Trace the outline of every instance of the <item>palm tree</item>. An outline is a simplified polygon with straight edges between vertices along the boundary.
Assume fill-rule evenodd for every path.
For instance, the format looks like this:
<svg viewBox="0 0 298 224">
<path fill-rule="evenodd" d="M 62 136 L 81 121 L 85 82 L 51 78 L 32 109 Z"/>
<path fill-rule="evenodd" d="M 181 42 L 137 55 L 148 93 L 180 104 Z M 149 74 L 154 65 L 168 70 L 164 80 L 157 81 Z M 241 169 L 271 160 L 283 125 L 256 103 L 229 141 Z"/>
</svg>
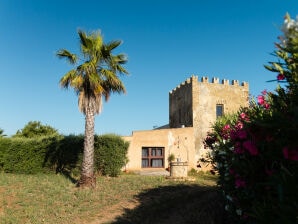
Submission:
<svg viewBox="0 0 298 224">
<path fill-rule="evenodd" d="M 84 146 L 83 159 L 80 179 L 78 182 L 78 186 L 83 187 L 95 187 L 96 181 L 94 173 L 94 121 L 95 115 L 101 112 L 103 98 L 107 101 L 112 93 L 124 93 L 126 92 L 124 84 L 121 81 L 118 74 L 123 74 L 128 75 L 128 72 L 121 66 L 127 62 L 127 57 L 123 54 L 112 55 L 112 51 L 121 44 L 121 41 L 112 41 L 107 44 L 103 42 L 103 38 L 99 30 L 88 34 L 80 30 L 78 32 L 80 43 L 81 58 L 77 55 L 72 53 L 65 49 L 61 49 L 57 53 L 58 58 L 64 58 L 74 66 L 74 68 L 65 74 L 60 80 L 60 86 L 64 88 L 72 87 L 78 95 L 78 105 L 79 109 L 85 116 L 85 129 Z M 81 61 L 81 65 L 77 63 Z"/>
</svg>

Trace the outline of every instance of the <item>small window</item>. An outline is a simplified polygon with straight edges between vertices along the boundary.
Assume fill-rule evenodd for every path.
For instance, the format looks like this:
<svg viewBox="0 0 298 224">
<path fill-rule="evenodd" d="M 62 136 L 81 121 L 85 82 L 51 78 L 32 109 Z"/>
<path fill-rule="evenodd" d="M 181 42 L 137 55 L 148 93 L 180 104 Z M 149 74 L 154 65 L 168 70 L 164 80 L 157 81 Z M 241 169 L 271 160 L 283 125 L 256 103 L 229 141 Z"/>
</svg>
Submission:
<svg viewBox="0 0 298 224">
<path fill-rule="evenodd" d="M 224 115 L 224 105 L 222 104 L 217 104 L 216 107 L 216 118 L 220 117 Z"/>
</svg>

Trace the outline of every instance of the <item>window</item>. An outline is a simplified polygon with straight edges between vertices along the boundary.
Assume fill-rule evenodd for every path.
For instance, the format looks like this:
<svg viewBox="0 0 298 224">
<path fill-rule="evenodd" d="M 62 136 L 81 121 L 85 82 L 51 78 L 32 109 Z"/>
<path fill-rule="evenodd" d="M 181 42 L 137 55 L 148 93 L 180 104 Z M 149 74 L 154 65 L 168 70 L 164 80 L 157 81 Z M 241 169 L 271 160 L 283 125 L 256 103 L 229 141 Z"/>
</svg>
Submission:
<svg viewBox="0 0 298 224">
<path fill-rule="evenodd" d="M 224 115 L 224 105 L 222 104 L 217 104 L 216 107 L 216 118 L 220 117 Z"/>
<path fill-rule="evenodd" d="M 142 168 L 160 168 L 164 167 L 164 147 L 142 147 Z"/>
</svg>

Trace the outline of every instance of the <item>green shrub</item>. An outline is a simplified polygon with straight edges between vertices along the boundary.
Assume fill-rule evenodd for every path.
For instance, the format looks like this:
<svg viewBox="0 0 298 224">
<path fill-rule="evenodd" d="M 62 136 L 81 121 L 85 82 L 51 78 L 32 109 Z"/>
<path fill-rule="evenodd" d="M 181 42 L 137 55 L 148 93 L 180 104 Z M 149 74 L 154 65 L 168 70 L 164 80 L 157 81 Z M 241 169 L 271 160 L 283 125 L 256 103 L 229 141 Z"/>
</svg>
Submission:
<svg viewBox="0 0 298 224">
<path fill-rule="evenodd" d="M 5 172 L 14 173 L 32 174 L 50 172 L 62 173 L 70 177 L 76 177 L 80 175 L 82 160 L 84 136 L 82 135 L 77 136 L 73 135 L 66 136 L 52 135 L 54 136 L 26 138 L 19 138 L 15 137 L 11 138 L 0 138 L 0 170 Z M 103 175 L 116 176 L 120 174 L 122 167 L 126 164 L 127 158 L 128 142 L 125 142 L 120 136 L 109 134 L 110 135 L 95 136 L 95 170 Z"/>
<path fill-rule="evenodd" d="M 44 164 L 46 166 L 50 166 L 53 171 L 54 169 L 56 173 L 62 173 L 67 174 L 73 176 L 78 176 L 79 174 L 82 161 L 82 157 L 84 137 L 83 135 L 76 136 L 74 135 L 70 135 L 66 136 L 62 136 L 59 138 L 53 139 L 51 146 L 47 150 L 45 157 Z"/>
<path fill-rule="evenodd" d="M 0 167 L 4 172 L 17 173 L 31 174 L 43 172 L 49 172 L 51 168 L 44 166 L 44 160 L 47 150 L 52 143 L 52 140 L 49 138 L 34 138 L 30 139 L 18 138 L 0 138 Z"/>
<path fill-rule="evenodd" d="M 8 138 L 0 138 L 0 171 L 3 171 L 4 169 L 4 165 L 6 162 L 6 160 L 5 155 L 9 153 L 9 151 L 11 140 Z"/>
<path fill-rule="evenodd" d="M 125 164 L 127 160 L 127 152 L 129 144 L 129 143 L 124 141 L 120 136 L 112 134 L 108 134 L 100 136 L 96 136 L 95 141 L 95 165 L 97 172 L 101 173 L 102 175 L 117 176 L 121 173 L 121 169 Z"/>
</svg>

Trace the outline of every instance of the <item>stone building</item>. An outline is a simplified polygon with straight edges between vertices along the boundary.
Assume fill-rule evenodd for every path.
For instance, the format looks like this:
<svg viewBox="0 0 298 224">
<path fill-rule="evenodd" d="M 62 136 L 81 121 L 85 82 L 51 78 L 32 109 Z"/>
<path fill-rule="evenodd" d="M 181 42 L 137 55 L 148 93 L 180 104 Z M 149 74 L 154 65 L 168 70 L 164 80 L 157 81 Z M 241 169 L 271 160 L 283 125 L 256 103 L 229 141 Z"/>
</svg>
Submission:
<svg viewBox="0 0 298 224">
<path fill-rule="evenodd" d="M 249 102 L 249 88 L 248 83 L 244 82 L 240 83 L 236 80 L 229 81 L 225 79 L 221 81 L 217 78 L 213 78 L 210 83 L 207 77 L 202 77 L 199 82 L 198 77 L 193 75 L 185 81 L 169 92 L 169 124 L 153 130 L 137 131 L 133 131 L 131 136 L 125 136 L 124 139 L 130 142 L 130 146 L 128 152 L 129 161 L 126 168 L 129 170 L 137 170 L 151 168 L 168 168 L 168 161 L 167 159 L 170 154 L 174 154 L 176 159 L 184 162 L 188 162 L 190 168 L 198 168 L 199 158 L 205 155 L 206 152 L 204 148 L 203 141 L 207 133 L 211 128 L 217 117 L 238 111 L 239 107 L 247 107 Z M 204 167 L 199 168 L 204 170 Z"/>
</svg>

